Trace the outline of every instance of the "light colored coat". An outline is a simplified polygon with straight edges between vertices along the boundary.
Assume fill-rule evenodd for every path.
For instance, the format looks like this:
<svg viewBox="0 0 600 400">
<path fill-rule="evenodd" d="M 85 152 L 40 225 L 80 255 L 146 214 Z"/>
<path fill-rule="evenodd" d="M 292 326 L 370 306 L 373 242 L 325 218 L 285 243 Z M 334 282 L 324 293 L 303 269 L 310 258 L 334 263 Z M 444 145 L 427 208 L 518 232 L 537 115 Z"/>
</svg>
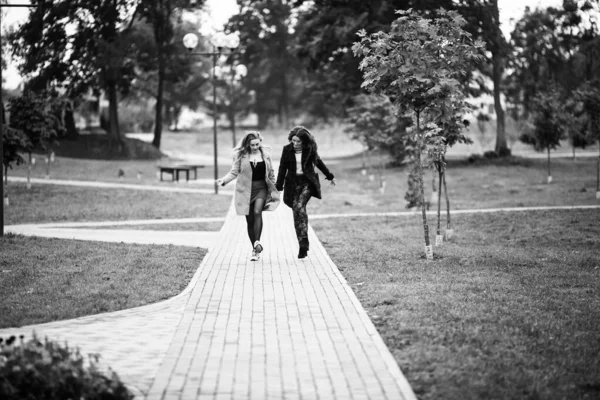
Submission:
<svg viewBox="0 0 600 400">
<path fill-rule="evenodd" d="M 252 183 L 252 169 L 249 159 L 249 155 L 246 154 L 238 159 L 234 159 L 231 169 L 223 178 L 223 186 L 237 178 L 234 194 L 234 203 L 237 215 L 248 215 L 250 210 L 250 203 Z M 276 209 L 280 202 L 280 196 L 274 184 L 275 180 L 274 171 L 270 157 L 261 147 L 260 151 L 265 162 L 266 172 L 265 180 L 267 184 L 267 198 L 263 210 L 268 211 L 272 211 Z"/>
</svg>

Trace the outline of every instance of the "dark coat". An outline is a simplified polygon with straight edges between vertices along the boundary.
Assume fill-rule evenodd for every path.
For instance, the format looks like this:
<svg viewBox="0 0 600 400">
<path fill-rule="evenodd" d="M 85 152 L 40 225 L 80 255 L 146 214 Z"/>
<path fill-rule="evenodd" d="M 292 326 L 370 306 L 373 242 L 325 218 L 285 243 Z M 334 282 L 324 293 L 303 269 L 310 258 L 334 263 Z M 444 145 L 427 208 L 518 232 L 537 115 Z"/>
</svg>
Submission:
<svg viewBox="0 0 600 400">
<path fill-rule="evenodd" d="M 277 179 L 275 186 L 279 191 L 284 190 L 283 200 L 286 205 L 292 208 L 294 189 L 294 179 L 296 175 L 296 159 L 292 143 L 284 146 L 281 157 L 280 162 Z M 321 199 L 321 189 L 318 175 L 315 170 L 315 166 L 320 169 L 328 180 L 334 179 L 334 175 L 330 172 L 319 156 L 316 152 L 302 151 L 302 167 L 305 178 L 310 182 L 311 196 Z"/>
</svg>

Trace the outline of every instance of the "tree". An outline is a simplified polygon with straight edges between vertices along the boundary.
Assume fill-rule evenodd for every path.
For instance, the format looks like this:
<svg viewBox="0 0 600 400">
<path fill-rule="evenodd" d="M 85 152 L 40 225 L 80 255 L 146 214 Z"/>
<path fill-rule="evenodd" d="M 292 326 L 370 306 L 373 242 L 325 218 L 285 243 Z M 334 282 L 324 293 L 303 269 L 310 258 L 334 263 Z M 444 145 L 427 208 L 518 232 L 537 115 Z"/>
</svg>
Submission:
<svg viewBox="0 0 600 400">
<path fill-rule="evenodd" d="M 410 123 L 410 119 L 396 117 L 393 103 L 385 96 L 360 94 L 353 99 L 354 105 L 348 109 L 347 126 L 344 131 L 352 136 L 351 138 L 362 143 L 364 148 L 363 153 L 363 173 L 368 175 L 370 180 L 374 179 L 374 175 L 370 171 L 372 167 L 372 152 L 376 150 L 391 157 L 391 163 L 398 166 L 403 162 L 406 155 L 405 145 L 406 125 Z M 383 194 L 385 190 L 384 157 L 380 154 L 377 170 L 379 177 L 379 190 Z M 368 169 L 365 164 L 364 157 L 366 156 L 368 163 Z"/>
<path fill-rule="evenodd" d="M 505 128 L 505 112 L 500 98 L 503 92 L 502 82 L 509 50 L 507 42 L 502 32 L 499 14 L 498 0 L 458 0 L 457 8 L 467 21 L 465 28 L 475 38 L 480 39 L 484 42 L 487 53 L 487 63 L 481 65 L 479 69 L 484 75 L 491 78 L 493 87 L 494 108 L 496 116 L 496 135 L 495 152 L 500 156 L 510 155 L 510 151 L 507 144 Z M 487 91 L 485 85 L 481 83 L 479 88 Z"/>
<path fill-rule="evenodd" d="M 236 129 L 236 121 L 239 116 L 247 116 L 252 103 L 252 98 L 251 93 L 244 87 L 243 80 L 247 73 L 247 68 L 241 64 L 236 66 L 228 65 L 220 69 L 220 77 L 221 85 L 224 90 L 220 90 L 220 102 L 227 118 L 229 122 L 232 133 L 232 147 L 237 146 Z"/>
<path fill-rule="evenodd" d="M 314 79 L 308 80 L 307 103 L 314 105 L 314 110 L 337 116 L 345 116 L 346 108 L 352 105 L 351 99 L 363 92 L 361 88 L 362 76 L 358 68 L 359 61 L 350 50 L 356 40 L 356 32 L 363 29 L 368 33 L 389 30 L 392 22 L 397 18 L 396 10 L 415 9 L 434 19 L 437 8 L 442 7 L 450 10 L 453 6 L 453 0 L 374 0 L 370 1 L 356 0 L 295 0 L 295 7 L 298 11 L 298 21 L 296 28 L 295 54 L 304 64 Z"/>
<path fill-rule="evenodd" d="M 174 24 L 173 48 L 164 72 L 163 95 L 163 116 L 161 122 L 166 120 L 170 126 L 177 127 L 179 115 L 184 105 L 194 110 L 201 104 L 206 102 L 210 92 L 206 84 L 210 83 L 211 63 L 199 61 L 196 57 L 190 56 L 189 52 L 181 45 L 183 36 L 197 29 L 197 25 L 189 21 L 180 21 L 176 18 Z M 149 98 L 154 100 L 154 118 L 156 126 L 156 108 L 158 104 L 158 73 L 156 57 L 158 52 L 156 42 L 153 36 L 153 27 L 145 21 L 139 21 L 134 24 L 132 35 L 133 46 L 136 56 L 136 78 L 132 86 L 132 90 L 127 100 L 148 103 Z M 208 47 L 202 36 L 200 46 L 204 52 Z"/>
<path fill-rule="evenodd" d="M 348 109 L 348 116 L 346 119 L 348 126 L 345 131 L 352 136 L 351 138 L 362 143 L 366 150 L 370 152 L 375 149 L 388 153 L 391 157 L 393 165 L 401 165 L 406 155 L 405 144 L 406 127 L 410 124 L 410 119 L 406 118 L 398 118 L 395 114 L 395 110 L 394 106 L 388 97 L 383 95 L 373 95 L 361 94 L 353 98 L 353 106 Z"/>
<path fill-rule="evenodd" d="M 25 134 L 18 130 L 5 125 L 3 128 L 3 166 L 5 170 L 5 185 L 7 182 L 7 175 L 8 169 L 14 165 L 18 166 L 23 164 L 27 161 L 20 155 L 31 147 L 31 143 Z"/>
<path fill-rule="evenodd" d="M 276 117 L 278 125 L 289 126 L 291 119 L 299 116 L 304 93 L 306 93 L 306 76 L 303 65 L 299 63 L 292 50 L 297 26 L 292 0 L 237 0 L 241 13 L 232 17 L 226 27 L 227 32 L 240 32 L 240 45 L 236 51 L 228 60 L 230 64 L 244 64 L 249 70 L 240 89 L 244 88 L 246 93 L 253 92 L 255 100 L 253 106 L 258 118 L 258 128 L 264 128 L 272 117 Z"/>
<path fill-rule="evenodd" d="M 38 149 L 44 151 L 48 154 L 58 138 L 60 132 L 63 128 L 60 124 L 60 122 L 52 112 L 51 107 L 47 99 L 35 94 L 31 92 L 25 92 L 19 97 L 11 98 L 9 102 L 10 118 L 10 127 L 21 132 L 27 137 L 29 146 L 22 149 L 27 152 L 29 156 L 27 180 L 30 188 L 30 177 L 32 161 L 32 152 Z"/>
<path fill-rule="evenodd" d="M 457 143 L 472 143 L 471 139 L 464 136 L 463 131 L 469 124 L 468 120 L 463 119 L 464 114 L 472 107 L 465 101 L 464 93 L 457 91 L 444 102 L 440 103 L 438 107 L 432 107 L 429 116 L 434 125 L 438 128 L 437 133 L 430 138 L 431 144 L 428 149 L 428 156 L 438 174 L 437 203 L 437 219 L 436 244 L 441 245 L 443 238 L 440 231 L 441 219 L 441 201 L 442 183 L 445 196 L 447 213 L 446 238 L 449 240 L 453 232 L 451 224 L 450 203 L 447 191 L 446 178 L 446 155 L 447 149 Z"/>
<path fill-rule="evenodd" d="M 517 22 L 511 36 L 511 43 L 513 50 L 510 65 L 513 71 L 509 76 L 509 97 L 513 103 L 521 105 L 522 109 L 522 117 L 527 118 L 532 110 L 535 96 L 558 79 L 559 71 L 564 65 L 566 61 L 561 50 L 561 45 L 557 30 L 559 11 L 553 7 L 544 10 L 526 11 L 525 15 Z"/>
<path fill-rule="evenodd" d="M 154 137 L 152 143 L 156 148 L 160 148 L 163 123 L 164 101 L 164 90 L 167 77 L 169 60 L 182 48 L 181 41 L 177 42 L 173 40 L 175 36 L 175 31 L 174 27 L 175 21 L 181 18 L 183 12 L 199 9 L 203 7 L 205 0 L 139 0 L 137 11 L 141 19 L 148 23 L 152 28 L 152 32 L 155 44 L 155 48 L 156 52 L 153 54 L 156 65 L 157 76 Z"/>
<path fill-rule="evenodd" d="M 511 36 L 511 44 L 513 52 L 509 65 L 512 72 L 507 77 L 508 88 L 507 93 L 511 103 L 519 106 L 520 113 L 517 117 L 526 119 L 531 111 L 536 95 L 547 90 L 549 86 L 555 85 L 565 99 L 584 82 L 598 77 L 599 42 L 596 16 L 600 11 L 599 2 L 566 0 L 561 8 L 549 7 L 532 11 L 527 8 L 525 14 L 516 24 Z"/>
<path fill-rule="evenodd" d="M 417 167 L 426 252 L 427 259 L 433 258 L 430 242 L 426 214 L 421 156 L 422 149 L 429 143 L 436 147 L 441 146 L 442 140 L 430 140 L 442 129 L 434 123 L 435 117 L 455 95 L 460 94 L 463 89 L 461 81 L 481 58 L 480 53 L 483 49 L 483 42 L 472 42 L 470 35 L 460 27 L 466 22 L 457 12 L 439 9 L 435 20 L 430 20 L 410 11 L 398 11 L 399 17 L 392 24 L 389 32 L 377 32 L 369 35 L 363 30 L 359 31 L 360 42 L 355 43 L 352 49 L 355 54 L 362 58 L 360 66 L 364 79 L 362 86 L 371 92 L 384 94 L 392 98 L 400 116 L 410 112 L 414 122 L 408 130 L 415 143 L 415 163 Z"/>
<path fill-rule="evenodd" d="M 23 60 L 20 69 L 21 74 L 33 77 L 28 83 L 28 89 L 38 92 L 51 88 L 63 88 L 68 98 L 73 99 L 92 90 L 97 93 L 105 92 L 109 102 L 109 137 L 121 147 L 121 137 L 118 121 L 118 93 L 127 93 L 133 76 L 133 65 L 129 56 L 128 42 L 126 38 L 129 28 L 132 2 L 128 0 L 55 0 L 50 7 L 37 7 L 29 14 L 29 18 L 10 39 L 14 54 Z"/>
<path fill-rule="evenodd" d="M 547 151 L 547 182 L 551 184 L 552 178 L 550 164 L 550 150 L 555 149 L 560 145 L 560 140 L 566 136 L 566 128 L 568 125 L 568 117 L 563 110 L 563 100 L 556 89 L 552 88 L 548 92 L 539 94 L 533 99 L 532 114 L 532 119 L 533 129 L 529 132 L 524 133 L 520 139 L 524 143 L 532 145 L 536 151 Z"/>
<path fill-rule="evenodd" d="M 597 165 L 596 196 L 600 200 L 600 81 L 590 81 L 581 86 L 577 91 L 575 95 L 581 101 L 586 120 L 584 125 L 587 133 L 587 139 L 598 142 L 599 151 Z"/>
</svg>

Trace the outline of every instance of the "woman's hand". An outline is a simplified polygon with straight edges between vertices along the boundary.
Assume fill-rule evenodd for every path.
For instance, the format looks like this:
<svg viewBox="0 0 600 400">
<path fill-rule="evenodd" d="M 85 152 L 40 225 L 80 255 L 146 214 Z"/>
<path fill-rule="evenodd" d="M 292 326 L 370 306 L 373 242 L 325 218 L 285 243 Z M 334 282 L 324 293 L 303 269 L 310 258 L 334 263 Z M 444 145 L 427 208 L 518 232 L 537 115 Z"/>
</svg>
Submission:
<svg viewBox="0 0 600 400">
<path fill-rule="evenodd" d="M 330 182 L 330 183 L 332 186 L 336 186 L 336 182 L 334 177 Z"/>
<path fill-rule="evenodd" d="M 224 182 L 223 179 L 217 179 L 216 182 L 219 186 L 224 186 Z"/>
</svg>

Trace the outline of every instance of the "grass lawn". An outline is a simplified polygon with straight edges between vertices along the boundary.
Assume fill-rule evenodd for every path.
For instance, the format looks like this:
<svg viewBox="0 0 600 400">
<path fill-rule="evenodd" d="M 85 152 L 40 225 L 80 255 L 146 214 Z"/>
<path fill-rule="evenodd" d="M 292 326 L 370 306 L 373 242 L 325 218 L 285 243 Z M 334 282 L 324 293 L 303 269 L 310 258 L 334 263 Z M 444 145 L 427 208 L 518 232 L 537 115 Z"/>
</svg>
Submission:
<svg viewBox="0 0 600 400">
<path fill-rule="evenodd" d="M 165 182 L 160 182 L 157 176 L 157 165 L 177 162 L 177 159 L 191 160 L 206 166 L 197 170 L 199 179 L 214 179 L 214 162 L 213 133 L 212 128 L 204 128 L 196 131 L 186 132 L 163 132 L 160 149 L 171 155 L 174 159 L 152 160 L 95 160 L 64 157 L 56 157 L 54 162 L 50 164 L 50 178 L 55 179 L 63 179 L 129 183 L 127 184 L 173 185 L 169 174 L 164 174 Z M 330 158 L 338 153 L 357 152 L 361 149 L 357 142 L 352 142 L 339 126 L 316 128 L 312 130 L 319 139 L 319 146 Z M 230 169 L 233 145 L 231 130 L 220 128 L 218 134 L 218 154 L 219 158 L 218 175 L 223 176 Z M 287 143 L 287 130 L 266 129 L 261 132 L 274 161 L 279 161 L 282 147 Z M 32 167 L 32 177 L 45 178 L 47 171 L 44 155 L 34 155 L 36 162 Z M 23 177 L 27 176 L 27 166 L 23 165 L 9 170 L 7 175 Z M 240 140 L 244 133 L 243 128 L 236 131 L 236 139 Z M 119 169 L 124 172 L 123 179 L 119 178 Z M 185 181 L 183 172 L 179 177 Z M 154 135 L 146 135 L 151 139 Z"/>
<path fill-rule="evenodd" d="M 454 240 L 434 249 L 436 260 L 427 263 L 423 258 L 423 229 L 419 215 L 392 218 L 357 217 L 314 220 L 310 221 L 331 256 L 359 297 L 420 399 L 556 399 L 568 398 L 595 399 L 600 397 L 600 231 L 600 209 L 526 212 L 453 215 Z M 148 303 L 180 292 L 204 255 L 201 250 L 169 247 L 90 243 L 9 236 L 0 240 L 0 270 L 0 292 L 0 296 L 14 296 L 19 301 L 0 298 L 4 304 L 18 304 L 22 311 L 10 314 L 13 322 L 2 325 L 32 323 L 24 317 L 30 314 L 46 320 L 70 318 L 60 310 L 47 310 L 46 304 L 63 290 L 71 295 L 60 308 L 75 311 L 81 292 L 104 293 L 105 287 L 123 280 L 123 287 L 115 287 L 112 297 L 94 297 L 81 313 L 93 313 Z M 511 158 L 502 161 L 450 162 L 447 180 L 452 209 L 599 204 L 595 197 L 596 159 L 553 159 L 553 184 L 546 184 L 546 161 Z M 35 185 L 32 190 L 10 183 L 12 205 L 5 209 L 7 223 L 116 220 L 225 216 L 232 197 L 222 196 Z M 327 163 L 339 184 L 332 188 L 322 179 L 323 199 L 309 202 L 309 214 L 405 211 L 406 168 L 385 169 L 386 191 L 381 195 L 378 183 L 361 174 L 361 157 L 348 157 Z M 197 224 L 173 224 L 165 229 L 196 228 Z M 61 274 L 45 272 L 46 266 L 61 265 Z M 161 276 L 163 269 L 180 268 L 166 279 Z M 427 172 L 426 193 L 431 195 L 431 171 Z M 428 219 L 433 239 L 435 219 Z M 0 307 L 2 320 L 9 319 L 7 312 Z M 113 271 L 123 258 L 123 271 Z"/>
<path fill-rule="evenodd" d="M 113 188 L 95 188 L 41 184 L 32 186 L 28 191 L 25 184 L 11 182 L 9 186 L 11 203 L 5 210 L 5 221 L 6 225 L 15 224 L 52 222 L 147 219 L 209 217 L 224 217 L 231 202 L 231 196 L 216 196 L 212 194 L 197 194 L 160 192 Z"/>
<path fill-rule="evenodd" d="M 168 246 L 151 246 L 52 239 L 6 235 L 0 239 L 0 328 L 12 327 L 65 319 L 135 307 L 171 297 L 181 292 L 187 285 L 206 253 L 203 249 Z"/>
<path fill-rule="evenodd" d="M 450 161 L 448 165 L 447 178 L 448 193 L 451 203 L 451 209 L 467 209 L 528 206 L 544 206 L 600 204 L 595 198 L 596 184 L 596 158 L 582 158 L 574 160 L 564 158 L 553 160 L 553 182 L 546 185 L 546 160 L 514 158 L 496 161 L 482 160 L 472 164 L 465 161 Z M 376 172 L 373 181 L 361 174 L 362 162 L 361 157 L 350 157 L 327 165 L 336 177 L 337 186 L 332 187 L 321 177 L 323 200 L 314 199 L 308 204 L 310 214 L 406 211 L 404 196 L 407 190 L 407 167 L 389 168 L 384 170 L 386 185 L 384 194 L 379 193 L 379 181 Z M 430 199 L 432 191 L 432 170 L 427 170 L 425 177 L 426 199 Z"/>
<path fill-rule="evenodd" d="M 596 399 L 600 397 L 600 234 L 600 210 L 590 210 L 456 215 L 454 219 L 455 239 L 434 250 L 437 259 L 429 263 L 423 259 L 423 229 L 420 217 L 328 219 L 314 221 L 313 226 L 333 260 L 351 285 L 393 354 L 419 399 Z"/>
<path fill-rule="evenodd" d="M 156 185 L 176 185 L 171 180 L 171 175 L 163 173 L 163 182 L 159 181 L 157 173 L 159 164 L 167 164 L 175 162 L 167 159 L 162 161 L 154 160 L 92 160 L 62 157 L 56 157 L 50 168 L 50 178 L 57 179 L 114 182 L 133 184 Z M 46 170 L 43 156 L 36 155 L 36 164 L 33 166 L 31 176 L 35 178 L 46 178 Z M 214 179 L 213 163 L 197 170 L 198 179 Z M 27 165 L 22 165 L 9 170 L 8 176 L 27 177 Z M 223 164 L 219 166 L 219 172 L 227 171 L 230 166 Z M 180 172 L 180 180 L 185 181 L 185 174 Z M 121 179 L 119 176 L 119 170 L 123 171 L 124 175 Z M 189 178 L 193 180 L 193 172 Z"/>
</svg>

